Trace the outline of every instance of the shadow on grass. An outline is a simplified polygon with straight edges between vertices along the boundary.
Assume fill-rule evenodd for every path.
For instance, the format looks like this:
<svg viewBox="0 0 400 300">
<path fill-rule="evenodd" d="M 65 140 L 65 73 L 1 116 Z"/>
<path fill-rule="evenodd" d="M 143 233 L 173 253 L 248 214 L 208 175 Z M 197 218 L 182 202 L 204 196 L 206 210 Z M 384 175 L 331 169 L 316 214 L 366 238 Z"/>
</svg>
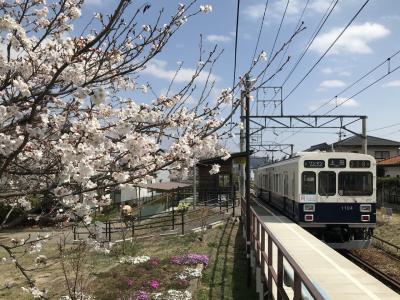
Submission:
<svg viewBox="0 0 400 300">
<path fill-rule="evenodd" d="M 212 300 L 223 299 L 246 300 L 257 299 L 254 286 L 248 287 L 246 278 L 247 264 L 245 248 L 245 242 L 242 237 L 242 227 L 236 223 L 227 222 L 221 231 L 218 242 L 215 246 L 215 254 L 212 261 L 210 263 L 212 266 L 209 275 L 208 282 L 209 288 L 207 298 L 203 297 L 200 299 L 208 299 Z"/>
</svg>

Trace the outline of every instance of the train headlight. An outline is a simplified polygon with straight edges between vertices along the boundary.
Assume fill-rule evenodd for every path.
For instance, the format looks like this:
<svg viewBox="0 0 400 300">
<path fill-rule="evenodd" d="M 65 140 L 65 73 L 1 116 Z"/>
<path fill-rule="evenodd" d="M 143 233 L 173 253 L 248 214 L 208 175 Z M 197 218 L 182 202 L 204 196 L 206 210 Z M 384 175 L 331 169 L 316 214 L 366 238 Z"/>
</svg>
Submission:
<svg viewBox="0 0 400 300">
<path fill-rule="evenodd" d="M 303 207 L 303 211 L 306 212 L 314 212 L 315 210 L 315 204 L 304 204 Z"/>
<path fill-rule="evenodd" d="M 369 204 L 361 204 L 360 207 L 360 212 L 364 213 L 371 212 L 371 205 Z"/>
</svg>

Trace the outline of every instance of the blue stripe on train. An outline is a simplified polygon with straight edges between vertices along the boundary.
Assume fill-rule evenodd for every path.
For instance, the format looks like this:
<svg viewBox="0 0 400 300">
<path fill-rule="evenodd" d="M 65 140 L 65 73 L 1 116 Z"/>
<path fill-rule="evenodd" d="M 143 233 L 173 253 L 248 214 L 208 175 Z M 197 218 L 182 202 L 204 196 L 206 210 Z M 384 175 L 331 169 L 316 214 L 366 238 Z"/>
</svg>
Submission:
<svg viewBox="0 0 400 300">
<path fill-rule="evenodd" d="M 376 223 L 376 203 L 367 203 L 371 205 L 371 213 L 360 212 L 360 205 L 365 203 L 315 203 L 315 212 L 304 212 L 303 209 L 304 203 L 298 203 L 286 197 L 271 193 L 272 197 L 268 199 L 269 192 L 264 190 L 259 192 L 263 199 L 277 207 L 289 217 L 298 222 L 305 222 L 304 214 L 314 214 L 314 221 L 311 223 L 344 223 L 348 224 L 353 223 L 363 223 L 367 224 Z M 361 215 L 370 215 L 370 222 L 361 222 Z"/>
</svg>

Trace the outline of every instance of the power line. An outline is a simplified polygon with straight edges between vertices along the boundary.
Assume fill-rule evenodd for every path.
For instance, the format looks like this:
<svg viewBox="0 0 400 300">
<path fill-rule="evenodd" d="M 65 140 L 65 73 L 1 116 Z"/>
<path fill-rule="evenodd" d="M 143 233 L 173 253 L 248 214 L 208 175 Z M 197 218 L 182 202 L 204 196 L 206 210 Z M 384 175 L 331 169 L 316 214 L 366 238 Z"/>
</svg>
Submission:
<svg viewBox="0 0 400 300">
<path fill-rule="evenodd" d="M 237 59 L 238 38 L 239 22 L 240 1 L 241 0 L 237 0 L 237 6 L 236 25 L 235 36 L 234 61 L 234 68 L 233 77 L 232 92 L 235 86 L 236 77 Z"/>
<path fill-rule="evenodd" d="M 307 0 L 306 4 L 305 5 L 299 18 L 295 27 L 295 32 L 298 29 L 301 23 L 301 21 L 309 4 L 310 0 Z M 286 54 L 289 49 L 291 44 L 290 44 L 286 47 L 285 51 L 282 56 L 278 64 L 278 66 L 275 72 L 277 72 L 278 69 L 286 55 Z M 284 85 L 283 83 L 282 86 Z"/>
<path fill-rule="evenodd" d="M 351 99 L 360 94 L 369 88 L 385 78 L 392 73 L 400 69 L 400 65 L 393 69 L 388 71 L 387 74 L 385 74 L 374 81 L 359 91 L 355 93 L 351 96 L 345 100 L 338 104 L 336 104 L 336 106 L 325 113 L 326 114 L 330 113 L 331 112 L 339 107 L 350 100 Z"/>
<path fill-rule="evenodd" d="M 282 84 L 282 87 L 286 83 L 293 73 L 303 58 L 318 35 L 324 26 L 327 20 L 330 16 L 337 4 L 339 0 L 332 0 L 331 4 L 330 5 L 327 9 L 324 14 L 313 33 L 306 47 L 285 79 Z"/>
<path fill-rule="evenodd" d="M 400 123 L 396 123 L 389 125 L 383 127 L 375 128 L 367 131 L 370 132 L 378 131 L 380 130 L 390 128 L 397 126 L 399 126 L 400 124 Z"/>
<path fill-rule="evenodd" d="M 391 59 L 400 54 L 400 50 L 396 51 L 396 52 L 376 66 L 371 69 L 362 76 L 355 81 L 337 94 L 333 97 L 331 98 L 327 101 L 323 103 L 318 107 L 309 114 L 312 114 L 319 110 L 327 105 L 335 99 L 347 91 L 351 88 L 374 72 L 381 67 L 391 61 Z"/>
<path fill-rule="evenodd" d="M 301 61 L 320 32 L 336 6 L 339 0 L 332 0 L 331 4 L 329 6 L 326 10 L 319 22 L 305 48 L 300 56 L 297 60 L 295 64 L 290 71 L 281 85 L 283 89 L 283 87 L 294 72 L 297 67 Z M 305 10 L 308 5 L 308 0 L 303 10 L 302 15 L 304 14 Z M 274 96 L 273 94 L 272 100 L 274 100 L 277 94 L 276 92 Z M 277 108 L 275 105 L 272 115 L 274 113 Z M 300 18 L 296 27 L 296 30 L 300 22 L 301 18 Z M 279 63 L 278 66 L 280 65 Z M 258 95 L 258 90 L 257 93 Z"/>
<path fill-rule="evenodd" d="M 238 39 L 239 21 L 240 1 L 241 0 L 237 0 L 237 4 L 236 21 L 235 39 L 234 58 L 234 67 L 232 88 L 232 92 L 234 91 L 236 78 L 237 61 L 237 57 Z M 230 121 L 231 125 L 230 130 L 232 130 L 234 106 L 234 102 L 233 100 L 232 105 Z"/>
<path fill-rule="evenodd" d="M 283 14 L 281 19 L 280 24 L 278 28 L 277 34 L 276 34 L 272 49 L 271 49 L 269 57 L 271 57 L 273 56 L 273 52 L 275 48 L 278 37 L 280 33 L 281 28 L 285 17 L 286 15 L 290 0 L 287 0 L 287 3 Z"/>
<path fill-rule="evenodd" d="M 387 77 L 387 76 L 400 69 L 400 65 L 395 68 L 390 70 L 388 70 L 388 72 L 361 89 L 349 97 L 345 100 L 338 104 L 333 108 L 323 114 L 324 115 L 326 115 L 330 113 L 351 99 L 360 94 L 380 81 Z M 281 143 L 292 137 L 302 131 L 302 129 L 299 130 L 295 132 L 284 139 L 279 142 Z M 395 53 L 400 53 L 400 50 L 397 52 Z M 310 117 L 313 117 L 311 116 L 313 115 L 309 114 Z M 393 55 L 398 55 L 396 54 L 395 54 Z M 389 127 L 394 127 L 392 126 L 391 126 Z"/>
<path fill-rule="evenodd" d="M 340 33 L 330 45 L 327 49 L 322 55 L 314 64 L 298 83 L 296 85 L 286 96 L 283 100 L 282 102 L 284 102 L 302 83 L 309 75 L 322 60 L 332 48 L 344 33 L 350 26 L 357 17 L 361 12 L 370 0 L 366 0 L 365 2 L 352 18 L 348 23 L 342 30 Z"/>
<path fill-rule="evenodd" d="M 293 34 L 297 31 L 301 23 L 301 21 L 309 4 L 310 0 L 307 0 L 307 1 L 297 22 Z M 278 71 L 282 62 L 285 57 L 288 50 L 291 44 L 289 44 L 285 50 L 279 62 L 276 70 L 275 73 Z M 274 100 L 279 91 L 276 91 L 274 95 L 272 96 L 271 100 Z M 273 109 L 272 115 L 274 114 L 278 106 L 276 104 Z M 257 99 L 258 97 L 258 89 L 257 91 Z M 267 124 L 268 125 L 270 121 L 270 119 Z M 280 85 L 283 87 L 284 84 Z M 264 106 L 264 110 L 265 112 L 265 108 Z"/>
<path fill-rule="evenodd" d="M 264 22 L 266 13 L 268 6 L 269 0 L 267 0 L 265 4 L 265 6 L 262 19 L 260 26 L 260 27 L 257 39 L 256 45 L 253 56 L 251 63 L 251 65 L 252 65 L 255 59 L 256 54 L 257 52 L 260 39 L 263 27 L 264 27 Z"/>
</svg>

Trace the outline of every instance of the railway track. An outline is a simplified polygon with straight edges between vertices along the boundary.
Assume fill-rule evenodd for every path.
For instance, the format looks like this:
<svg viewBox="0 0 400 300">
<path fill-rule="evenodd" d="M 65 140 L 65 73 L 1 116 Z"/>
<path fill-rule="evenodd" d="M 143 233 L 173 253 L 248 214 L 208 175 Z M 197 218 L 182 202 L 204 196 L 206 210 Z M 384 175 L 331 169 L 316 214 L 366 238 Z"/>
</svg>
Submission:
<svg viewBox="0 0 400 300">
<path fill-rule="evenodd" d="M 369 263 L 358 256 L 354 254 L 349 251 L 344 251 L 343 254 L 346 257 L 351 260 L 362 268 L 370 274 L 391 288 L 398 293 L 400 293 L 400 281 L 396 280 Z"/>
<path fill-rule="evenodd" d="M 381 250 L 385 252 L 385 254 L 394 260 L 400 262 L 399 251 L 400 251 L 400 247 L 389 242 L 376 236 L 371 237 L 378 242 L 376 243 L 372 243 L 373 247 L 374 247 Z M 396 253 L 397 255 L 394 254 L 394 252 L 388 251 L 388 248 L 396 250 Z"/>
</svg>

